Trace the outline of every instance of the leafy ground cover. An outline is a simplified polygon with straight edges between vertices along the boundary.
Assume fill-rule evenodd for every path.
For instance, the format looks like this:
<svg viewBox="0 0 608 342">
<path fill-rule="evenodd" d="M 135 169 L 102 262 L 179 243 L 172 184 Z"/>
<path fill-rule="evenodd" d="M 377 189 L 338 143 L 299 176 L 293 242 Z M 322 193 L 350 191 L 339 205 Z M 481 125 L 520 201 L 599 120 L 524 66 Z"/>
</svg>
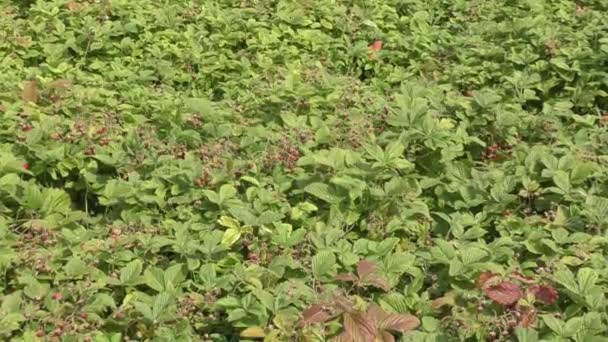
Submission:
<svg viewBox="0 0 608 342">
<path fill-rule="evenodd" d="M 0 4 L 0 336 L 6 341 L 325 341 L 335 337 L 340 341 L 607 341 L 608 225 L 608 4 L 602 0 L 561 1 L 431 0 L 179 0 L 13 1 Z"/>
</svg>

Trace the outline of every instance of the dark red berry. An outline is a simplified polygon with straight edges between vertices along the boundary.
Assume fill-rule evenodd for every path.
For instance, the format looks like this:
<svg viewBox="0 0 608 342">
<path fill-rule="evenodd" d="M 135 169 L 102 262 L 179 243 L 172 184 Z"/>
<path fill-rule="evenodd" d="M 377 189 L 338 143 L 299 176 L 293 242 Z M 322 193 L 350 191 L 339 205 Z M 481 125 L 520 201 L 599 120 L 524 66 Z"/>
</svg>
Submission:
<svg viewBox="0 0 608 342">
<path fill-rule="evenodd" d="M 29 170 L 30 167 L 29 162 L 28 164 L 27 162 L 23 164 L 22 167 L 24 170 Z"/>
</svg>

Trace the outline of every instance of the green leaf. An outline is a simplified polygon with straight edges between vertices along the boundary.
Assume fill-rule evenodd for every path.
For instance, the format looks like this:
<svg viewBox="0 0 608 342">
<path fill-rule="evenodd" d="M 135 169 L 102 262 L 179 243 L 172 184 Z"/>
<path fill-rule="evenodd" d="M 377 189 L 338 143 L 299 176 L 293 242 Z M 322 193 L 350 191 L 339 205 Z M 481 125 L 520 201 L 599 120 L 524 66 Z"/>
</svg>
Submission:
<svg viewBox="0 0 608 342">
<path fill-rule="evenodd" d="M 332 278 L 336 275 L 337 271 L 337 267 L 335 255 L 331 252 L 327 251 L 320 252 L 312 258 L 312 272 L 314 276 L 320 279 L 327 280 Z"/>
<path fill-rule="evenodd" d="M 558 335 L 563 336 L 564 332 L 563 328 L 564 324 L 564 322 L 558 319 L 552 315 L 547 314 L 541 316 L 544 323 L 553 331 L 558 334 Z"/>
<path fill-rule="evenodd" d="M 143 264 L 141 260 L 137 259 L 129 263 L 124 267 L 120 271 L 120 281 L 122 285 L 138 285 L 139 276 L 143 268 Z"/>
<path fill-rule="evenodd" d="M 539 339 L 538 332 L 535 330 L 528 328 L 516 328 L 515 330 L 515 334 L 517 337 L 518 342 L 537 342 Z"/>
<path fill-rule="evenodd" d="M 152 307 L 152 317 L 155 319 L 161 319 L 162 315 L 167 313 L 165 311 L 169 305 L 174 301 L 172 295 L 167 292 L 162 292 L 157 294 L 155 298 L 154 303 Z"/>
<path fill-rule="evenodd" d="M 68 276 L 75 278 L 79 278 L 90 272 L 90 270 L 88 266 L 82 259 L 77 257 L 73 257 L 68 261 L 64 267 L 64 270 Z"/>
<path fill-rule="evenodd" d="M 164 271 L 156 267 L 152 267 L 145 270 L 144 275 L 143 274 L 144 279 L 143 279 L 146 284 L 153 289 L 159 292 L 163 291 L 165 288 L 164 275 Z"/>
<path fill-rule="evenodd" d="M 340 202 L 341 198 L 335 195 L 330 189 L 329 185 L 322 183 L 311 183 L 304 188 L 304 191 L 324 201 L 329 203 L 336 204 Z"/>
</svg>

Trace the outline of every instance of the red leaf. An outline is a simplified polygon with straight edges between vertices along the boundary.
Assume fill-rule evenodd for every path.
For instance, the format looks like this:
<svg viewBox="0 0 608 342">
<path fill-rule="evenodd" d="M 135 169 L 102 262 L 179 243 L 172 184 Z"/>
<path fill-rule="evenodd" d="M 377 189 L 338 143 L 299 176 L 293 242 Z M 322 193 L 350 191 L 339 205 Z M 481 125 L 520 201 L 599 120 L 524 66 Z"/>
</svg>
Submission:
<svg viewBox="0 0 608 342">
<path fill-rule="evenodd" d="M 555 303 L 559 297 L 557 290 L 553 287 L 549 285 L 535 285 L 528 289 L 529 293 L 533 294 L 536 300 L 544 304 L 550 305 Z"/>
<path fill-rule="evenodd" d="M 25 170 L 29 170 L 30 166 L 29 163 L 25 162 L 27 163 L 23 163 L 22 168 Z"/>
<path fill-rule="evenodd" d="M 531 277 L 529 277 L 521 273 L 521 272 L 516 271 L 511 273 L 511 278 L 515 279 L 525 284 L 533 284 L 535 281 L 536 280 Z"/>
<path fill-rule="evenodd" d="M 323 305 L 315 304 L 304 310 L 303 313 L 302 324 L 307 325 L 321 323 L 327 321 L 331 319 L 335 316 L 329 308 Z"/>
<path fill-rule="evenodd" d="M 523 295 L 521 288 L 516 284 L 504 281 L 498 284 L 489 286 L 484 289 L 486 295 L 496 302 L 503 305 L 511 305 L 517 302 Z"/>
<path fill-rule="evenodd" d="M 497 277 L 499 275 L 490 271 L 485 271 L 487 272 L 482 272 L 479 276 L 478 280 L 477 281 L 477 285 L 478 287 L 484 289 L 482 288 L 486 287 L 486 283 L 492 279 Z"/>
<path fill-rule="evenodd" d="M 380 40 L 376 40 L 376 42 L 375 40 L 371 46 L 370 44 L 370 48 L 374 51 L 380 51 L 382 48 L 382 41 Z"/>
<path fill-rule="evenodd" d="M 374 341 L 377 334 L 376 326 L 372 320 L 366 315 L 358 313 L 354 313 L 352 314 L 348 313 L 344 315 L 344 325 L 345 333 L 351 337 L 353 342 L 365 342 Z"/>
<path fill-rule="evenodd" d="M 357 267 L 357 273 L 360 279 L 362 279 L 376 271 L 376 265 L 372 262 L 366 260 L 362 260 L 358 262 Z"/>
</svg>

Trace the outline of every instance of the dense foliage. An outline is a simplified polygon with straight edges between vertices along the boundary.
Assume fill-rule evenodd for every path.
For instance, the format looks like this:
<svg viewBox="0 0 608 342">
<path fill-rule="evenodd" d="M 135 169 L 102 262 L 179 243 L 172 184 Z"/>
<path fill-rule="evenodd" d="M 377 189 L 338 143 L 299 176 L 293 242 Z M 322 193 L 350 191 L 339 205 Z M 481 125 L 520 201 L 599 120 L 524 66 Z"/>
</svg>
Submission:
<svg viewBox="0 0 608 342">
<path fill-rule="evenodd" d="M 603 0 L 164 0 L 3 0 L 0 11 L 0 337 L 8 341 L 326 341 L 451 341 L 456 340 L 607 341 L 608 241 L 608 3 Z"/>
</svg>

